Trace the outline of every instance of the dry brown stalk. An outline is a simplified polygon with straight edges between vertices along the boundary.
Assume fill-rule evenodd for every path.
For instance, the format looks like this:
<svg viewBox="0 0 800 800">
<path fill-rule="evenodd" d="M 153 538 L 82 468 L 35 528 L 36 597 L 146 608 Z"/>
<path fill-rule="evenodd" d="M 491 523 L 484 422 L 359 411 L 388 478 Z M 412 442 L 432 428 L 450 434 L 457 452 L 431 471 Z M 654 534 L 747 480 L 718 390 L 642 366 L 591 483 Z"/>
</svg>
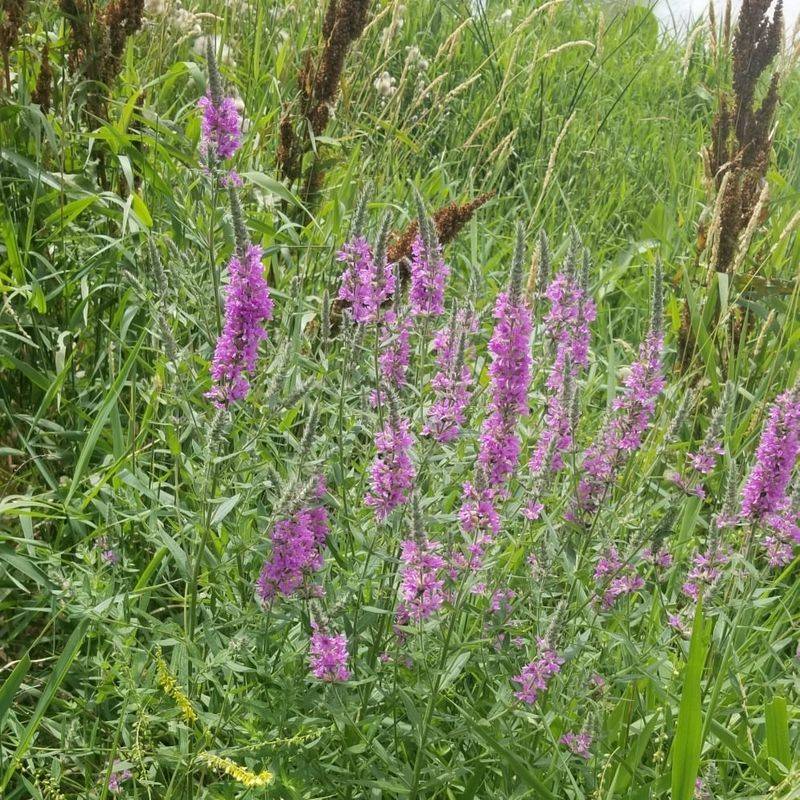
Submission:
<svg viewBox="0 0 800 800">
<path fill-rule="evenodd" d="M 768 15 L 772 0 L 743 0 L 731 49 L 733 98 L 723 94 L 712 128 L 712 140 L 707 152 L 706 165 L 718 193 L 719 219 L 716 246 L 711 265 L 712 270 L 729 273 L 739 248 L 739 237 L 750 221 L 763 189 L 763 182 L 768 167 L 772 143 L 772 124 L 778 100 L 778 71 L 773 73 L 759 103 L 757 99 L 759 82 L 780 50 L 782 38 L 782 1 L 778 0 L 773 15 Z"/>
<path fill-rule="evenodd" d="M 329 0 L 323 21 L 321 50 L 316 60 L 310 51 L 305 54 L 298 75 L 300 98 L 298 115 L 286 108 L 281 118 L 279 129 L 279 144 L 276 157 L 280 175 L 290 183 L 294 183 L 302 177 L 304 156 L 312 150 L 313 138 L 321 135 L 327 126 L 339 94 L 342 73 L 348 51 L 362 34 L 367 22 L 370 0 Z M 315 158 L 306 170 L 304 195 L 306 200 L 320 189 L 324 175 Z"/>
</svg>

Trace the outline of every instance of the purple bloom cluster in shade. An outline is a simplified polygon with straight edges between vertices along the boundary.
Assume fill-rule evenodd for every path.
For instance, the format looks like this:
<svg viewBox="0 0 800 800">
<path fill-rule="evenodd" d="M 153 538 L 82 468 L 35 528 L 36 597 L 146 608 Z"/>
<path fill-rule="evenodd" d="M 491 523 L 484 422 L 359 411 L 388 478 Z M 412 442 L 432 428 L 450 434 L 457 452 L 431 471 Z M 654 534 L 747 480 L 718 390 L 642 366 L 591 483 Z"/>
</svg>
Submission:
<svg viewBox="0 0 800 800">
<path fill-rule="evenodd" d="M 516 467 L 522 443 L 516 431 L 518 418 L 529 414 L 527 395 L 531 379 L 531 362 L 530 344 L 532 329 L 531 312 L 521 298 L 513 299 L 504 291 L 498 295 L 494 311 L 496 322 L 489 347 L 493 363 L 489 366 L 490 384 L 489 414 L 482 426 L 478 462 L 485 471 L 488 483 L 498 494 L 504 492 L 504 486 Z"/>
<path fill-rule="evenodd" d="M 440 329 L 434 336 L 434 343 L 435 356 L 438 369 L 431 383 L 437 397 L 428 411 L 427 420 L 422 433 L 431 436 L 440 443 L 452 442 L 459 434 L 466 421 L 465 412 L 471 398 L 472 373 L 465 361 L 464 337 L 476 329 L 477 321 L 472 313 L 458 313 L 456 325 Z"/>
<path fill-rule="evenodd" d="M 215 159 L 222 160 L 230 158 L 241 146 L 241 136 L 242 120 L 233 97 L 223 97 L 217 107 L 209 95 L 203 95 L 197 103 L 202 112 L 201 129 L 201 152 L 209 160 Z"/>
<path fill-rule="evenodd" d="M 409 297 L 412 313 L 416 315 L 440 315 L 444 313 L 444 301 L 445 285 L 450 271 L 441 254 L 442 250 L 441 245 L 437 242 L 430 251 L 426 245 L 421 234 L 418 234 L 412 243 L 412 254 L 410 267 L 411 277 L 411 284 Z"/>
<path fill-rule="evenodd" d="M 767 554 L 770 566 L 775 567 L 784 566 L 792 562 L 795 556 L 795 551 L 800 545 L 800 513 L 788 503 L 785 509 L 779 512 L 767 516 L 766 520 L 770 533 L 762 539 L 762 544 Z"/>
<path fill-rule="evenodd" d="M 682 588 L 683 593 L 696 602 L 700 595 L 705 589 L 713 586 L 721 576 L 721 568 L 730 561 L 730 553 L 722 548 L 718 543 L 704 553 L 696 553 L 692 560 L 692 566 L 687 575 L 687 579 Z"/>
<path fill-rule="evenodd" d="M 541 640 L 539 644 L 542 649 L 541 655 L 523 667 L 519 675 L 512 677 L 513 681 L 521 686 L 514 696 L 519 700 L 527 704 L 535 703 L 540 693 L 546 691 L 553 676 L 559 673 L 564 661 L 557 653 Z"/>
<path fill-rule="evenodd" d="M 397 507 L 407 502 L 415 475 L 415 471 L 410 455 L 411 446 L 413 441 L 409 431 L 409 421 L 398 418 L 393 412 L 383 429 L 375 437 L 377 454 L 370 471 L 371 475 L 370 490 L 365 499 L 365 503 L 374 509 L 377 520 L 382 521 Z"/>
<path fill-rule="evenodd" d="M 228 263 L 229 282 L 225 292 L 224 325 L 217 342 L 211 368 L 213 387 L 206 395 L 219 407 L 224 407 L 245 397 L 251 386 L 246 374 L 254 372 L 257 359 L 259 343 L 267 335 L 264 325 L 272 317 L 273 305 L 266 280 L 263 275 L 262 249 L 259 245 L 248 244 L 243 259 L 237 252 Z"/>
<path fill-rule="evenodd" d="M 319 571 L 323 565 L 322 551 L 329 533 L 328 512 L 324 506 L 318 505 L 300 509 L 287 519 L 280 520 L 274 525 L 271 535 L 272 552 L 265 562 L 256 583 L 256 595 L 265 604 L 269 604 L 277 595 L 289 596 L 308 583 L 313 573 Z M 325 490 L 324 485 L 321 481 L 319 495 L 320 499 Z"/>
<path fill-rule="evenodd" d="M 122 783 L 134 777 L 129 769 L 120 770 L 119 767 L 120 762 L 115 761 L 113 767 L 113 771 L 110 773 L 108 783 L 108 791 L 112 794 L 120 794 L 123 790 Z"/>
<path fill-rule="evenodd" d="M 393 266 L 383 261 L 379 263 L 375 258 L 371 247 L 366 238 L 362 236 L 358 236 L 345 243 L 336 258 L 346 265 L 341 277 L 341 284 L 338 296 L 340 300 L 347 302 L 354 321 L 360 324 L 376 321 L 381 305 L 394 294 L 396 281 Z"/>
<path fill-rule="evenodd" d="M 310 666 L 312 674 L 316 679 L 327 682 L 345 682 L 350 679 L 351 674 L 347 667 L 348 654 L 347 647 L 347 636 L 343 633 L 331 635 L 317 622 L 313 620 L 312 625 L 313 630 L 310 642 Z"/>
<path fill-rule="evenodd" d="M 595 581 L 602 584 L 601 606 L 605 610 L 610 610 L 620 597 L 638 591 L 644 587 L 644 580 L 636 571 L 632 564 L 622 561 L 616 548 L 612 546 L 599 559 L 594 572 Z"/>
<path fill-rule="evenodd" d="M 655 410 L 655 404 L 665 385 L 661 370 L 663 335 L 657 331 L 650 331 L 641 346 L 638 359 L 632 366 L 624 382 L 624 390 L 621 396 L 614 401 L 611 414 L 597 439 L 585 452 L 583 464 L 584 473 L 577 490 L 578 508 L 581 515 L 585 517 L 596 512 L 606 492 L 613 483 L 619 471 L 631 454 L 639 448 Z"/>
<path fill-rule="evenodd" d="M 400 388 L 406 384 L 410 357 L 410 344 L 411 320 L 407 318 L 400 318 L 394 310 L 388 310 L 385 315 L 380 337 L 380 349 L 379 364 L 381 375 L 386 383 L 396 388 Z"/>
<path fill-rule="evenodd" d="M 587 760 L 591 758 L 590 748 L 593 741 L 592 735 L 587 731 L 581 731 L 577 733 L 571 732 L 565 733 L 558 741 L 564 745 L 575 755 Z"/>
<path fill-rule="evenodd" d="M 570 384 L 588 364 L 590 341 L 590 323 L 596 319 L 596 308 L 592 299 L 587 295 L 574 271 L 563 270 L 557 274 L 547 289 L 545 295 L 550 303 L 550 308 L 544 319 L 546 331 L 554 349 L 554 358 L 546 383 L 549 392 L 544 427 L 530 462 L 531 469 L 536 472 L 542 469 L 552 442 L 556 442 L 551 464 L 552 471 L 559 471 L 564 465 L 562 453 L 568 451 L 572 444 L 572 408 L 568 388 Z"/>
<path fill-rule="evenodd" d="M 398 606 L 397 621 L 403 626 L 411 621 L 420 622 L 427 619 L 440 609 L 445 599 L 443 571 L 445 567 L 445 560 L 439 555 L 440 543 L 427 540 L 418 541 L 411 539 L 402 542 L 400 559 L 402 566 L 400 571 L 401 581 L 400 590 L 401 600 Z"/>
<path fill-rule="evenodd" d="M 756 452 L 755 463 L 745 482 L 741 512 L 743 517 L 753 521 L 760 521 L 768 515 L 782 511 L 788 503 L 786 491 L 794 465 L 800 452 L 800 389 L 794 389 L 781 394 L 772 406 Z"/>
</svg>

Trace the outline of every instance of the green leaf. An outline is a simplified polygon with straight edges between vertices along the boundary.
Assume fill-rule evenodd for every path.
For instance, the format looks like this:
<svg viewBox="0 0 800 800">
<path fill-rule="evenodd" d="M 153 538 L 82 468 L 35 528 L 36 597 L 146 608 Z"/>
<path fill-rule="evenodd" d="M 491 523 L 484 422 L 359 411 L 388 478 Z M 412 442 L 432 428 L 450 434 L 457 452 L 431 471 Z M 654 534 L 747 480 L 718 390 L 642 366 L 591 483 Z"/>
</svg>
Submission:
<svg viewBox="0 0 800 800">
<path fill-rule="evenodd" d="M 781 764 L 788 770 L 792 767 L 792 760 L 789 735 L 789 725 L 786 698 L 777 695 L 765 708 L 766 741 L 768 757 Z M 770 763 L 770 769 L 773 780 L 778 781 L 783 777 L 776 764 Z"/>
<path fill-rule="evenodd" d="M 690 800 L 694 795 L 696 779 L 698 775 L 702 745 L 701 680 L 707 647 L 701 597 L 698 602 L 695 614 L 687 664 L 684 672 L 683 689 L 680 702 L 676 732 L 671 751 L 672 761 L 671 785 L 672 789 L 672 800 Z"/>
<path fill-rule="evenodd" d="M 65 678 L 74 659 L 85 638 L 90 622 L 88 618 L 84 618 L 73 631 L 52 672 L 34 711 L 33 715 L 25 730 L 13 755 L 0 784 L 0 797 L 5 789 L 31 745 L 35 734 L 43 719 L 45 713 Z"/>
<path fill-rule="evenodd" d="M 26 675 L 30 667 L 31 662 L 29 656 L 25 654 L 2 685 L 0 688 L 0 730 L 2 730 L 2 724 L 10 706 L 13 698 Z"/>
<path fill-rule="evenodd" d="M 68 505 L 78 486 L 101 433 L 114 406 L 130 371 L 134 363 L 144 339 L 149 334 L 145 328 L 131 351 L 106 395 L 92 425 L 78 459 L 70 487 L 64 505 Z"/>
</svg>

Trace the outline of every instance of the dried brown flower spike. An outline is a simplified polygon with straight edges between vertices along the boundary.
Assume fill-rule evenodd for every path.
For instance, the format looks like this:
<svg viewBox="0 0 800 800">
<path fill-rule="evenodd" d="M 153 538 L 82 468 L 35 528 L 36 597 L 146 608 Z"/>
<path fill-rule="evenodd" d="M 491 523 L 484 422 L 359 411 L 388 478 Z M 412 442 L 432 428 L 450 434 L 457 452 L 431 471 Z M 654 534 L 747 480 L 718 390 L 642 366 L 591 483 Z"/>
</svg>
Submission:
<svg viewBox="0 0 800 800">
<path fill-rule="evenodd" d="M 10 66 L 10 52 L 17 42 L 20 29 L 25 19 L 27 0 L 3 0 L 0 10 L 0 54 L 2 54 L 6 90 L 10 93 L 11 89 Z"/>
<path fill-rule="evenodd" d="M 772 144 L 771 128 L 778 99 L 778 72 L 773 74 L 760 102 L 756 101 L 760 79 L 774 59 L 781 46 L 783 25 L 782 0 L 778 0 L 771 18 L 769 12 L 773 0 L 743 0 L 732 45 L 733 101 L 723 94 L 712 129 L 712 142 L 706 153 L 708 176 L 721 194 L 717 202 L 720 216 L 711 223 L 717 227 L 712 268 L 720 272 L 729 272 L 735 260 L 741 232 L 746 228 L 761 195 Z"/>
<path fill-rule="evenodd" d="M 302 175 L 304 155 L 312 150 L 312 138 L 321 135 L 327 126 L 339 93 L 341 78 L 347 52 L 364 31 L 371 0 L 329 0 L 322 27 L 323 42 L 319 57 L 315 60 L 311 53 L 306 53 L 298 77 L 300 96 L 300 114 L 294 115 L 286 109 L 280 121 L 280 139 L 277 155 L 277 163 L 281 176 L 291 183 L 298 181 Z M 307 167 L 304 195 L 306 200 L 320 188 L 323 177 L 320 166 L 314 162 Z"/>
</svg>

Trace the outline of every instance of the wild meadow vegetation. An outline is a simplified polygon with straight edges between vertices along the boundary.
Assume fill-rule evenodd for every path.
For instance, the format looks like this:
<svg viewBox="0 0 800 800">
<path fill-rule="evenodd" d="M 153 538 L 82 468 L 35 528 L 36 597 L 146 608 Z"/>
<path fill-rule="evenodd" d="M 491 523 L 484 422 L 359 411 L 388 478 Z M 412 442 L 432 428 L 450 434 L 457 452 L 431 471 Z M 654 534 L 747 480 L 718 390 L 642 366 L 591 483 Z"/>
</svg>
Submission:
<svg viewBox="0 0 800 800">
<path fill-rule="evenodd" d="M 666 34 L 646 6 L 553 0 L 504 4 L 398 0 L 230 0 L 3 0 L 0 32 L 0 798 L 27 798 L 570 798 L 800 798 L 800 471 L 800 297 L 800 93 L 794 41 L 767 0 L 713 8 L 684 37 Z"/>
</svg>

